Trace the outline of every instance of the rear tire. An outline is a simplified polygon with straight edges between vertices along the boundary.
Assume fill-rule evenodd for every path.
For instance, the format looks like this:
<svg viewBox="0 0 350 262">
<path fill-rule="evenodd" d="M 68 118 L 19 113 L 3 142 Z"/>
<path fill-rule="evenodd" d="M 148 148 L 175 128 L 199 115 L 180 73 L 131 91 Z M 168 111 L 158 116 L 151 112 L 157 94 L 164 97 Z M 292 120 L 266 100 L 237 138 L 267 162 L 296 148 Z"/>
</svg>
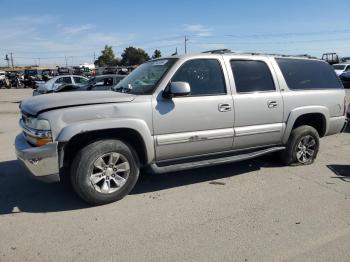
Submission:
<svg viewBox="0 0 350 262">
<path fill-rule="evenodd" d="M 131 191 L 138 180 L 139 174 L 139 166 L 137 156 L 129 145 L 119 140 L 106 139 L 97 141 L 90 144 L 81 149 L 73 161 L 71 168 L 71 182 L 74 189 L 82 199 L 92 205 L 100 205 L 110 203 L 121 199 Z"/>
<path fill-rule="evenodd" d="M 319 135 L 315 128 L 307 125 L 303 125 L 292 130 L 288 141 L 286 147 L 286 149 L 281 152 L 280 157 L 283 164 L 288 165 L 308 165 L 313 163 L 317 156 L 319 148 Z"/>
</svg>

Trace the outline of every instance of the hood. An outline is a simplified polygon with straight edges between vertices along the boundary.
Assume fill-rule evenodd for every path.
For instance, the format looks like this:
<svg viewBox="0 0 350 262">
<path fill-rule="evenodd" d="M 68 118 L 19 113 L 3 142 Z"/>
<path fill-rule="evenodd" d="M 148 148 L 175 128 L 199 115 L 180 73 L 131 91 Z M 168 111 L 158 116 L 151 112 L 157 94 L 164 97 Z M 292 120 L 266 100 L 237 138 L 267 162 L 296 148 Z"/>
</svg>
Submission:
<svg viewBox="0 0 350 262">
<path fill-rule="evenodd" d="M 20 105 L 21 110 L 26 113 L 35 116 L 41 112 L 55 109 L 68 107 L 97 104 L 110 103 L 130 102 L 134 99 L 134 95 L 130 94 L 122 93 L 111 91 L 79 91 L 75 92 L 69 92 L 48 94 L 37 96 L 32 97 L 28 99 L 23 100 Z"/>
</svg>

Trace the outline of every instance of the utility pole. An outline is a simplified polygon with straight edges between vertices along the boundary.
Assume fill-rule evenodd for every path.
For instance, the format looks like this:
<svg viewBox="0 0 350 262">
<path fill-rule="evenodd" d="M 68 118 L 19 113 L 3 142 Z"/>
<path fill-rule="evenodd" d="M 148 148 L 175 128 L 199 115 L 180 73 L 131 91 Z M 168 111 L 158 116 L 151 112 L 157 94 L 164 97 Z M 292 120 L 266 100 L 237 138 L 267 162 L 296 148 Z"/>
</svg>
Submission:
<svg viewBox="0 0 350 262">
<path fill-rule="evenodd" d="M 94 51 L 93 60 L 93 64 L 94 64 L 96 60 L 96 56 Z"/>
<path fill-rule="evenodd" d="M 184 43 L 185 51 L 185 55 L 187 52 L 187 43 L 189 39 L 188 40 L 187 36 L 185 36 Z"/>
<path fill-rule="evenodd" d="M 66 68 L 68 66 L 67 59 L 66 55 L 65 58 Z"/>
<path fill-rule="evenodd" d="M 5 56 L 5 59 L 3 59 L 7 61 L 7 67 L 9 68 L 10 67 L 9 62 L 9 58 L 7 53 Z"/>
<path fill-rule="evenodd" d="M 12 51 L 10 54 L 11 63 L 12 69 L 14 68 L 13 55 Z"/>
</svg>

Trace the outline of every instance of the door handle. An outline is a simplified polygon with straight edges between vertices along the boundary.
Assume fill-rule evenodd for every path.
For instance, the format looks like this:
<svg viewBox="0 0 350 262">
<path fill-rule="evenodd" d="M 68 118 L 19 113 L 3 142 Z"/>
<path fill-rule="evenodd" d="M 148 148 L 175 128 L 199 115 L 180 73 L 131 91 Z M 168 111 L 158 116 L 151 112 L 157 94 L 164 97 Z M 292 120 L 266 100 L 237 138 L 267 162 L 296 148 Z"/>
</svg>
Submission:
<svg viewBox="0 0 350 262">
<path fill-rule="evenodd" d="M 224 112 L 231 111 L 232 107 L 230 104 L 219 104 L 218 107 L 219 112 Z"/>
<path fill-rule="evenodd" d="M 268 104 L 268 108 L 276 108 L 278 105 L 277 101 L 268 101 L 267 106 Z"/>
</svg>

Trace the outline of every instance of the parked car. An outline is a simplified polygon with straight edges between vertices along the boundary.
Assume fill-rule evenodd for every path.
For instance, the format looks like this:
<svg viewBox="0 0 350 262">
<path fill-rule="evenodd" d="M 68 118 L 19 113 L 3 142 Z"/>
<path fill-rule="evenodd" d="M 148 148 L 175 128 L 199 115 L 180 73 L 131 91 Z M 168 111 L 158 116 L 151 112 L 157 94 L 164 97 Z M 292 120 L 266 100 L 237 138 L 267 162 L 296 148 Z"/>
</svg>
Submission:
<svg viewBox="0 0 350 262">
<path fill-rule="evenodd" d="M 345 72 L 340 75 L 339 77 L 341 80 L 345 88 L 346 86 L 347 88 L 350 87 L 350 70 L 349 70 Z"/>
<path fill-rule="evenodd" d="M 25 87 L 24 85 L 24 81 L 21 74 L 15 71 L 7 72 L 6 77 L 7 78 L 9 82 L 9 86 L 6 87 L 8 88 L 21 88 Z"/>
<path fill-rule="evenodd" d="M 41 79 L 46 82 L 47 81 L 53 78 L 54 76 L 54 71 L 51 69 L 44 69 L 43 71 L 42 69 L 41 75 Z"/>
<path fill-rule="evenodd" d="M 37 88 L 33 91 L 33 96 L 39 95 L 41 94 L 52 93 L 63 84 L 67 84 L 77 86 L 81 86 L 85 85 L 88 81 L 89 79 L 85 77 L 77 75 L 62 75 L 54 77 L 46 82 L 40 81 L 42 82 L 36 82 L 36 84 Z"/>
<path fill-rule="evenodd" d="M 6 72 L 4 71 L 0 71 L 0 88 L 4 87 L 7 88 L 11 88 L 10 82 L 8 78 L 6 76 Z"/>
<path fill-rule="evenodd" d="M 5 71 L 0 71 L 0 80 L 1 80 L 5 79 L 6 73 Z"/>
<path fill-rule="evenodd" d="M 53 90 L 51 91 L 55 93 L 59 92 L 80 91 L 100 91 L 111 90 L 111 88 L 120 82 L 125 76 L 123 75 L 107 75 L 105 76 L 100 76 L 89 79 L 85 84 L 81 85 L 77 85 L 73 83 L 64 83 Z"/>
<path fill-rule="evenodd" d="M 204 54 L 176 56 L 149 61 L 141 65 L 110 91 L 101 91 L 62 93 L 51 96 L 38 96 L 22 101 L 20 105 L 22 117 L 20 121 L 23 132 L 16 137 L 15 145 L 18 158 L 26 165 L 33 175 L 44 180 L 70 179 L 74 189 L 81 198 L 93 205 L 105 204 L 121 199 L 131 191 L 138 179 L 140 168 L 147 168 L 156 173 L 162 173 L 227 163 L 249 159 L 277 151 L 285 165 L 307 165 L 313 163 L 318 154 L 320 138 L 341 132 L 345 128 L 346 118 L 345 92 L 331 65 L 319 60 L 300 58 L 211 52 Z"/>
<path fill-rule="evenodd" d="M 339 63 L 340 61 L 339 56 L 335 53 L 325 53 L 323 54 L 321 59 L 328 63 L 332 65 L 335 64 Z"/>
<path fill-rule="evenodd" d="M 72 68 L 64 67 L 58 67 L 57 70 L 58 75 L 72 75 L 74 74 L 74 70 Z"/>
<path fill-rule="evenodd" d="M 23 83 L 25 87 L 35 88 L 35 82 L 38 81 L 42 81 L 41 72 L 40 70 L 36 69 L 25 69 L 24 72 L 24 78 Z"/>
<path fill-rule="evenodd" d="M 108 67 L 110 68 L 105 68 L 102 73 L 102 75 L 117 74 L 119 72 L 119 68 L 117 67 Z"/>
<path fill-rule="evenodd" d="M 350 62 L 349 64 L 347 63 L 344 63 L 340 64 L 334 64 L 333 67 L 335 71 L 338 76 L 345 72 L 350 71 Z"/>
</svg>

